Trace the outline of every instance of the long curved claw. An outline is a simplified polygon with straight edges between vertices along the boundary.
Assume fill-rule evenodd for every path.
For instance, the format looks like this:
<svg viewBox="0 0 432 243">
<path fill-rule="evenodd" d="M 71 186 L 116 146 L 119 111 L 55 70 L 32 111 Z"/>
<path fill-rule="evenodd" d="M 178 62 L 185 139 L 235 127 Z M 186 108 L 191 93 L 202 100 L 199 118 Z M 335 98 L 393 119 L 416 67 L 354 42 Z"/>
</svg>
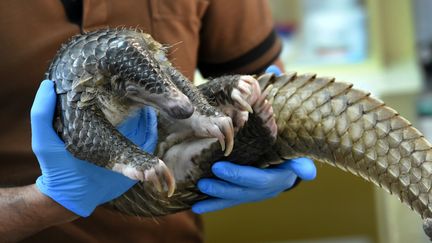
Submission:
<svg viewBox="0 0 432 243">
<path fill-rule="evenodd" d="M 173 195 L 176 188 L 176 186 L 175 179 L 170 170 L 165 164 L 162 160 L 159 159 L 159 164 L 157 168 L 156 169 L 157 175 L 158 173 L 159 178 L 163 178 L 162 179 L 165 183 L 166 188 L 168 193 L 168 197 L 170 197 Z"/>
<path fill-rule="evenodd" d="M 224 151 L 224 155 L 227 156 L 232 152 L 234 144 L 234 129 L 232 124 L 232 120 L 228 117 L 220 117 L 214 119 L 216 120 L 212 120 L 212 124 L 207 130 L 208 135 L 213 136 L 217 138 L 221 146 L 222 151 Z"/>
<path fill-rule="evenodd" d="M 216 136 L 221 146 L 222 151 L 225 151 L 226 146 L 225 139 L 224 135 L 221 133 L 217 134 L 216 135 Z"/>
<path fill-rule="evenodd" d="M 158 159 L 158 164 L 153 167 L 152 169 L 145 171 L 145 177 L 146 181 L 150 181 L 155 187 L 158 191 L 158 192 L 162 192 L 166 189 L 168 197 L 171 197 L 174 193 L 176 186 L 174 177 L 169 169 L 162 160 Z"/>
<path fill-rule="evenodd" d="M 230 122 L 228 124 L 224 124 L 222 131 L 226 139 L 227 143 L 227 145 L 224 151 L 224 155 L 227 156 L 232 152 L 234 144 L 234 129 L 231 119 Z"/>
<path fill-rule="evenodd" d="M 252 105 L 253 105 L 261 94 L 261 92 L 258 81 L 251 76 L 247 75 L 244 75 L 240 77 L 237 85 L 233 89 L 231 93 L 231 97 L 234 102 L 234 106 L 242 111 L 248 111 L 249 113 L 253 113 Z"/>
<path fill-rule="evenodd" d="M 245 110 L 249 112 L 249 113 L 253 113 L 253 110 L 249 103 L 243 98 L 239 90 L 235 89 L 232 92 L 231 97 L 237 104 L 238 108 L 242 109 L 240 110 Z"/>
<path fill-rule="evenodd" d="M 216 114 L 213 116 L 206 116 L 198 114 L 191 118 L 191 128 L 194 129 L 194 135 L 198 137 L 211 138 L 217 138 L 225 155 L 227 156 L 232 152 L 234 144 L 234 130 L 233 123 L 231 118 L 227 116 L 221 116 L 220 114 Z"/>
<path fill-rule="evenodd" d="M 249 104 L 253 105 L 258 98 L 259 97 L 261 96 L 261 89 L 258 81 L 253 77 L 249 75 L 242 75 L 239 81 L 239 85 L 238 85 L 241 90 L 244 85 L 245 85 L 249 86 L 247 88 L 249 91 L 249 95 L 248 100 Z"/>
<path fill-rule="evenodd" d="M 153 164 L 149 169 L 144 169 L 140 166 L 133 166 L 124 164 L 120 164 L 116 163 L 112 169 L 115 171 L 119 172 L 128 177 L 134 180 L 138 180 L 142 182 L 150 182 L 159 193 L 166 191 L 169 198 L 174 194 L 176 186 L 175 179 L 170 170 L 165 164 L 162 160 L 156 158 L 158 161 Z"/>
<path fill-rule="evenodd" d="M 237 87 L 240 91 L 246 95 L 251 95 L 253 91 L 251 86 L 245 82 L 246 81 L 240 80 L 244 82 L 239 82 L 238 87 Z"/>
<path fill-rule="evenodd" d="M 147 181 L 151 182 L 154 187 L 160 194 L 163 190 L 162 185 L 160 181 L 159 182 L 159 177 L 158 177 L 154 168 L 152 168 L 149 170 L 144 171 L 144 180 Z"/>
</svg>

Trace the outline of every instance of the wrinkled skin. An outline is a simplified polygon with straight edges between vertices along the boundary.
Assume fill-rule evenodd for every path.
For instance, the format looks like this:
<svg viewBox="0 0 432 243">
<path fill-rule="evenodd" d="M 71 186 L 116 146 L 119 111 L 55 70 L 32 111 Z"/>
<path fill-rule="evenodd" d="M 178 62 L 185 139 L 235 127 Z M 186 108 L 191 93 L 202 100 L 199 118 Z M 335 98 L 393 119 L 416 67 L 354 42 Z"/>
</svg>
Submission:
<svg viewBox="0 0 432 243">
<path fill-rule="evenodd" d="M 192 204 L 207 197 L 199 192 L 196 186 L 197 180 L 203 177 L 212 177 L 210 168 L 215 161 L 224 160 L 261 167 L 271 166 L 296 157 L 311 157 L 358 175 L 397 196 L 425 219 L 424 229 L 429 236 L 431 231 L 432 204 L 430 200 L 432 179 L 432 146 L 410 123 L 380 101 L 370 97 L 368 93 L 353 89 L 350 84 L 336 82 L 331 78 L 321 78 L 311 74 L 299 75 L 292 73 L 280 76 L 264 75 L 256 81 L 253 77 L 239 75 L 220 77 L 196 88 L 167 62 L 161 45 L 154 41 L 147 35 L 129 30 L 101 30 L 75 38 L 59 52 L 48 73 L 48 78 L 56 81 L 59 104 L 59 115 L 56 126 L 69 151 L 78 157 L 115 170 L 142 182 L 137 184 L 121 197 L 111 202 L 112 206 L 124 213 L 145 216 L 156 216 L 169 214 L 190 208 Z M 159 110 L 159 146 L 155 156 L 143 152 L 118 133 L 113 126 L 125 119 L 130 112 L 145 104 L 151 105 Z"/>
</svg>

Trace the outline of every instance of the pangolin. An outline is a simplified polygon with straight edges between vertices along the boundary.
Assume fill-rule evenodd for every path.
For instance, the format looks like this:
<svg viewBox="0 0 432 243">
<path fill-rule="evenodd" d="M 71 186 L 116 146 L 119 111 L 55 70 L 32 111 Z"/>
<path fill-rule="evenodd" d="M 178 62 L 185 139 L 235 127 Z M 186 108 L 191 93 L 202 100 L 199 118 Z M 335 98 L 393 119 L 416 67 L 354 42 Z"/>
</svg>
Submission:
<svg viewBox="0 0 432 243">
<path fill-rule="evenodd" d="M 268 74 L 256 78 L 246 75 L 223 76 L 196 87 L 169 63 L 166 57 L 166 48 L 141 31 L 123 28 L 98 30 L 74 37 L 58 51 L 47 73 L 47 78 L 55 82 L 58 96 L 57 115 L 54 125 L 69 151 L 75 156 L 141 181 L 120 197 L 110 202 L 114 208 L 126 214 L 145 216 L 160 216 L 188 209 L 194 203 L 207 197 L 199 192 L 196 187 L 197 180 L 203 177 L 211 177 L 211 165 L 220 159 L 260 167 L 268 167 L 291 158 L 307 157 L 330 164 L 367 180 L 395 195 L 423 218 L 425 233 L 432 236 L 432 145 L 409 122 L 379 100 L 371 97 L 369 93 L 352 88 L 350 83 L 336 82 L 334 78 L 319 77 L 314 74 L 287 73 L 279 76 Z M 154 155 L 144 152 L 117 131 L 114 127 L 146 104 L 158 110 L 158 148 Z"/>
</svg>

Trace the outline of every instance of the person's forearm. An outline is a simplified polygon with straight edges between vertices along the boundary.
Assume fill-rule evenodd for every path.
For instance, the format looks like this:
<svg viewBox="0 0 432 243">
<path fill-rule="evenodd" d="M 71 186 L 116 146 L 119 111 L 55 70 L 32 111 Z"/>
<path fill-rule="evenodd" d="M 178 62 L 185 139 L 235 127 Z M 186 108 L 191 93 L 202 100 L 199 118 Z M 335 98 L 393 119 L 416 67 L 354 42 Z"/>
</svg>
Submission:
<svg viewBox="0 0 432 243">
<path fill-rule="evenodd" d="M 37 189 L 35 185 L 29 185 L 29 186 L 6 188 L 0 188 L 0 242 L 14 242 L 22 239 L 46 228 L 50 226 L 71 221 L 79 217 L 78 216 L 69 211 L 48 197 L 44 195 Z"/>
</svg>

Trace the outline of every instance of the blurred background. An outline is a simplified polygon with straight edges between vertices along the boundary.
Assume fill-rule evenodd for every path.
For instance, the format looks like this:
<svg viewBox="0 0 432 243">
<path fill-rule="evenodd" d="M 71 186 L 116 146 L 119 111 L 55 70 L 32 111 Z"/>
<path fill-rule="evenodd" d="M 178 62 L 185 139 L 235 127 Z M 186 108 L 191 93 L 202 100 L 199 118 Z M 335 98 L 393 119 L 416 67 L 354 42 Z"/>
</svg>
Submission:
<svg viewBox="0 0 432 243">
<path fill-rule="evenodd" d="M 288 71 L 313 72 L 323 76 L 335 76 L 337 80 L 352 82 L 355 87 L 368 90 L 397 110 L 432 139 L 432 40 L 432 1 L 427 0 L 270 0 L 277 29 L 284 43 L 282 58 Z M 301 183 L 299 187 L 290 192 L 269 201 L 251 204 L 204 215 L 206 238 L 206 242 L 288 242 L 317 243 L 330 242 L 367 243 L 378 242 L 382 243 L 429 242 L 424 235 L 420 217 L 392 196 L 361 179 L 324 164 L 317 164 L 318 176 L 314 181 Z"/>
</svg>

